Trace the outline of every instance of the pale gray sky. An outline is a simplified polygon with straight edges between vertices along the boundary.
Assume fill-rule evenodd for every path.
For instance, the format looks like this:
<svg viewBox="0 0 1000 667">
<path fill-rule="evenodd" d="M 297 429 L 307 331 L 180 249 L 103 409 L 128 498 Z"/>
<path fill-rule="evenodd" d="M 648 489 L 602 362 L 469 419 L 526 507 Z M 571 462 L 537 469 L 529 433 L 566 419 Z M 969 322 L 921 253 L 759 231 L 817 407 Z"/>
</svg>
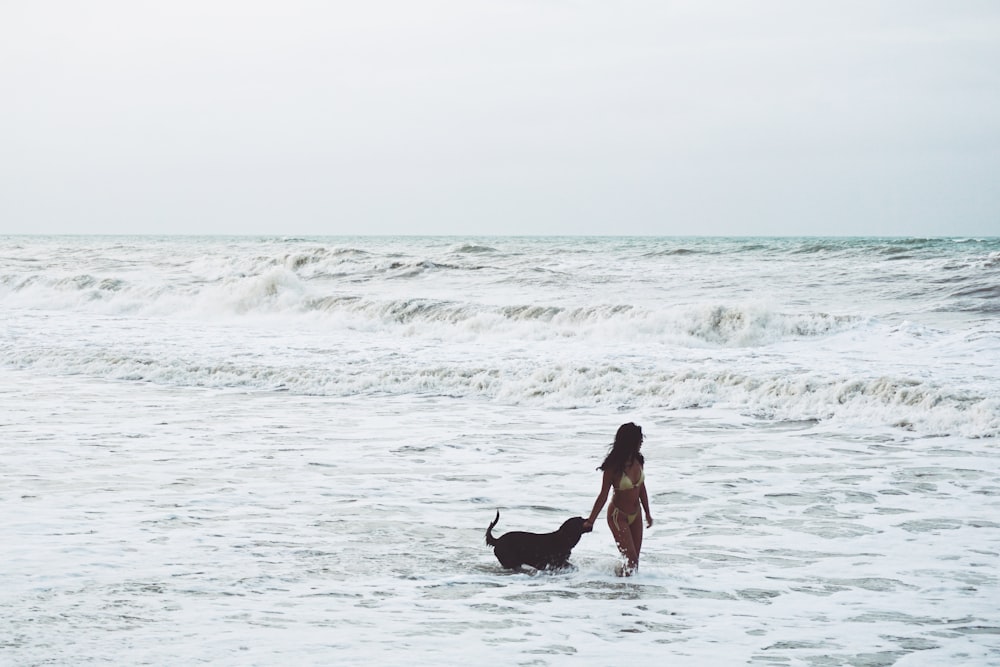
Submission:
<svg viewBox="0 0 1000 667">
<path fill-rule="evenodd" d="M 0 4 L 0 233 L 433 234 L 773 234 L 1000 235 L 1000 3 L 995 0 L 716 0 L 355 0 L 350 2 L 290 0 L 25 0 Z"/>
</svg>

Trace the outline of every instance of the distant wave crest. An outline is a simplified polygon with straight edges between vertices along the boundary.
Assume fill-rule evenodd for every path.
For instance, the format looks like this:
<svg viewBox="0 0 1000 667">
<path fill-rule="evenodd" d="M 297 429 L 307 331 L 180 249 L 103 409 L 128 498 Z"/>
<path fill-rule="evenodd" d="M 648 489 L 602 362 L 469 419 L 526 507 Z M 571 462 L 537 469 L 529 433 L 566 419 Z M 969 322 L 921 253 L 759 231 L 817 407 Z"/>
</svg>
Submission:
<svg viewBox="0 0 1000 667">
<path fill-rule="evenodd" d="M 308 256 L 291 256 L 259 273 L 157 290 L 136 286 L 123 279 L 84 274 L 53 279 L 2 277 L 0 284 L 35 307 L 97 309 L 107 312 L 130 313 L 186 318 L 199 317 L 224 318 L 250 315 L 330 318 L 334 324 L 386 330 L 399 325 L 432 327 L 436 336 L 522 336 L 536 340 L 551 338 L 580 338 L 607 341 L 644 339 L 677 345 L 741 347 L 766 345 L 788 339 L 820 337 L 856 327 L 864 320 L 860 316 L 819 313 L 787 313 L 756 303 L 669 305 L 656 309 L 624 303 L 597 304 L 577 307 L 547 303 L 498 305 L 428 298 L 375 299 L 345 292 L 321 295 L 291 267 L 311 261 Z M 398 263 L 386 269 L 402 273 L 427 269 L 429 265 Z"/>
</svg>

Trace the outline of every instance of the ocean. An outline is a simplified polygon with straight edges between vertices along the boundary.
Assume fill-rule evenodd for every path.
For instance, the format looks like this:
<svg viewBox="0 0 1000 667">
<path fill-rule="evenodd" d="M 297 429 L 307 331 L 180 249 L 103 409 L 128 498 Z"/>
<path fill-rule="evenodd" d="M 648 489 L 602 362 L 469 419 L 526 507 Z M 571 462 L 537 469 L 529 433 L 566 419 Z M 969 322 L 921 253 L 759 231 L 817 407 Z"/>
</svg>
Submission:
<svg viewBox="0 0 1000 667">
<path fill-rule="evenodd" d="M 613 665 L 632 660 L 684 665 L 999 665 L 1000 642 L 1000 238 L 226 237 L 0 236 L 0 664 L 124 664 Z M 572 567 L 559 572 L 504 571 L 484 543 L 484 531 L 499 509 L 498 535 L 510 530 L 553 531 L 568 517 L 588 514 L 600 488 L 600 462 L 619 425 L 630 420 L 643 426 L 646 482 L 655 524 L 646 531 L 638 574 L 619 579 L 617 552 L 603 517 L 572 553 Z"/>
</svg>

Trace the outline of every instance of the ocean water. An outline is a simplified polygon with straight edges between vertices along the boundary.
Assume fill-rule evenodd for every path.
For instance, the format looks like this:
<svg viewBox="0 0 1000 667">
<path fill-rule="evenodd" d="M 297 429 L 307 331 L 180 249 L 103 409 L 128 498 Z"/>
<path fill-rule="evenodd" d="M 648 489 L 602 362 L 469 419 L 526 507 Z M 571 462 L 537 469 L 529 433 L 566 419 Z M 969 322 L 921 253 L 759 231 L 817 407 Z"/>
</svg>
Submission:
<svg viewBox="0 0 1000 667">
<path fill-rule="evenodd" d="M 610 665 L 633 659 L 685 665 L 998 665 L 1000 654 L 1000 239 L 649 238 L 196 238 L 0 236 L 0 664 L 411 664 Z M 647 482 L 655 523 L 646 533 L 638 575 L 616 578 L 617 553 L 604 520 L 574 549 L 571 569 L 554 573 L 503 571 L 482 538 L 498 508 L 498 534 L 510 530 L 553 531 L 566 517 L 587 514 L 599 489 L 598 465 L 618 425 L 629 420 L 644 426 Z"/>
</svg>

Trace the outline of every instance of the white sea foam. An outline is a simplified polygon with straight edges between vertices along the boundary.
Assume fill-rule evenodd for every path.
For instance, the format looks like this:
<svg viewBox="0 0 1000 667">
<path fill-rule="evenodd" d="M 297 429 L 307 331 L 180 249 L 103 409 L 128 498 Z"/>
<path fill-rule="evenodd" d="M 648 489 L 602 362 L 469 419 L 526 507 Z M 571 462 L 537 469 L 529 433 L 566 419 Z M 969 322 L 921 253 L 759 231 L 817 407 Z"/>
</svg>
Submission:
<svg viewBox="0 0 1000 667">
<path fill-rule="evenodd" d="M 948 372 L 930 373 L 918 360 L 939 350 L 943 343 L 920 327 L 894 335 L 907 343 L 894 352 L 867 349 L 868 333 L 861 347 L 833 338 L 836 354 L 811 349 L 812 340 L 796 340 L 746 353 L 745 348 L 712 346 L 706 343 L 668 346 L 659 342 L 661 337 L 638 333 L 630 338 L 593 334 L 535 336 L 506 334 L 499 324 L 454 334 L 454 324 L 392 320 L 391 325 L 379 318 L 347 319 L 328 329 L 316 320 L 297 330 L 298 321 L 257 321 L 256 325 L 217 324 L 207 328 L 200 322 L 154 318 L 121 320 L 121 315 L 82 318 L 78 313 L 48 313 L 20 323 L 21 331 L 0 353 L 0 361 L 9 366 L 48 372 L 196 387 L 232 388 L 336 396 L 371 395 L 429 395 L 558 408 L 598 407 L 659 408 L 723 407 L 768 420 L 833 420 L 858 426 L 891 424 L 925 434 L 960 434 L 970 437 L 1000 436 L 1000 413 L 992 374 L 977 379 L 983 357 L 976 353 L 997 347 L 998 336 L 984 335 L 951 350 L 955 357 Z M 843 368 L 831 367 L 827 355 L 854 360 Z M 609 359 L 600 342 L 617 348 Z M 31 335 L 44 330 L 44 340 Z"/>
<path fill-rule="evenodd" d="M 540 411 L 450 399 L 297 397 L 106 382 L 3 370 L 5 453 L 1 555 L 6 568 L 0 606 L 5 658 L 16 664 L 93 661 L 329 664 L 335 662 L 460 664 L 495 658 L 499 646 L 512 661 L 600 664 L 651 653 L 714 666 L 760 660 L 878 665 L 903 659 L 989 665 L 999 656 L 997 499 L 1000 495 L 996 450 L 956 438 L 913 439 L 884 429 L 830 431 L 829 425 L 736 423 L 722 411 L 680 411 L 656 420 L 656 411 L 610 414 L 603 410 Z M 646 426 L 647 485 L 656 522 L 646 534 L 640 574 L 625 582 L 615 577 L 614 545 L 603 523 L 573 551 L 574 570 L 557 574 L 505 573 L 482 542 L 485 527 L 500 508 L 500 530 L 550 530 L 567 516 L 587 512 L 599 485 L 595 466 L 617 421 L 632 417 Z"/>
</svg>

